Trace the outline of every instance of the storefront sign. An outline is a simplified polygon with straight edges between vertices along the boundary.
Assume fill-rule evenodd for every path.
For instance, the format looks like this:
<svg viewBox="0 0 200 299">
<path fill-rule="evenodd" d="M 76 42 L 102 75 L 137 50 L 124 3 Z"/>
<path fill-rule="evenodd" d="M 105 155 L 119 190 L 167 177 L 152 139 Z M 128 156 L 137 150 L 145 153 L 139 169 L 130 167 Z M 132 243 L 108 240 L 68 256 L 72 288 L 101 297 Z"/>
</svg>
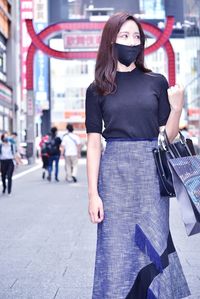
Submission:
<svg viewBox="0 0 200 299">
<path fill-rule="evenodd" d="M 48 22 L 48 5 L 47 0 L 34 0 L 34 23 L 43 23 L 47 24 Z"/>
<path fill-rule="evenodd" d="M 99 47 L 99 46 L 101 38 L 101 31 L 80 31 L 75 31 L 71 32 L 67 32 L 63 33 L 64 48 L 67 49 L 85 49 L 90 50 L 87 48 L 96 49 Z"/>
<path fill-rule="evenodd" d="M 25 19 L 30 19 L 33 17 L 33 13 L 32 11 L 33 7 L 32 0 L 22 0 L 20 1 L 21 19 L 21 28 L 20 32 L 21 38 L 20 37 L 21 43 L 21 71 L 22 91 L 22 101 L 26 101 L 27 90 L 26 89 L 26 60 L 28 48 L 31 43 L 31 40 L 26 28 Z"/>
<path fill-rule="evenodd" d="M 36 111 L 47 110 L 49 109 L 48 90 L 48 57 L 41 51 L 37 51 L 36 58 L 35 56 L 34 75 L 34 87 L 35 95 L 36 107 Z M 47 0 L 35 0 L 34 3 L 34 19 L 35 31 L 38 33 L 47 27 L 48 23 L 47 4 Z"/>
<path fill-rule="evenodd" d="M 64 112 L 64 118 L 67 119 L 68 122 L 83 122 L 85 119 L 85 113 L 84 111 L 70 110 L 72 111 L 68 111 Z"/>
<path fill-rule="evenodd" d="M 28 93 L 27 100 L 27 115 L 29 116 L 33 116 L 34 114 L 34 106 L 33 99 L 33 95 L 31 92 L 29 95 Z"/>
</svg>

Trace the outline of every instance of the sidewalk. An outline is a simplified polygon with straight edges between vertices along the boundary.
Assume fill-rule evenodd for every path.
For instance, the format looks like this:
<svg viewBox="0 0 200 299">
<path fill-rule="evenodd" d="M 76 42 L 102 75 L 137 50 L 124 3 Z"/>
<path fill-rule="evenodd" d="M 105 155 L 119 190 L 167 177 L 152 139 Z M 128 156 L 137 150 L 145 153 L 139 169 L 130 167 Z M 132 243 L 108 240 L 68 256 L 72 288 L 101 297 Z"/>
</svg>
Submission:
<svg viewBox="0 0 200 299">
<path fill-rule="evenodd" d="M 33 165 L 39 169 L 34 171 L 30 165 L 20 167 L 15 174 L 15 179 L 13 183 L 13 193 L 11 197 L 5 196 L 0 196 L 0 299 L 91 299 L 96 240 L 96 226 L 90 223 L 87 211 L 87 187 L 86 182 L 85 159 L 80 161 L 79 172 L 79 180 L 77 184 L 69 184 L 64 181 L 64 168 L 61 164 L 59 184 L 54 181 L 50 183 L 41 179 L 41 165 Z M 200 255 L 199 251 L 200 235 L 187 238 L 180 216 L 176 199 L 171 199 L 171 225 L 173 238 L 185 272 L 192 294 L 188 299 L 200 299 Z"/>
<path fill-rule="evenodd" d="M 33 164 L 28 164 L 27 160 L 25 159 L 21 161 L 24 163 L 22 164 L 20 164 L 15 166 L 14 175 L 21 173 L 30 169 L 35 169 L 39 168 L 38 169 L 42 167 L 42 164 L 41 159 L 36 159 L 35 163 Z"/>
<path fill-rule="evenodd" d="M 185 274 L 192 294 L 193 295 L 187 298 L 191 299 L 200 299 L 200 234 L 188 237 L 186 234 L 185 228 L 182 220 L 178 204 L 176 198 L 171 198 L 170 220 L 170 224 L 173 240 L 180 259 Z"/>
</svg>

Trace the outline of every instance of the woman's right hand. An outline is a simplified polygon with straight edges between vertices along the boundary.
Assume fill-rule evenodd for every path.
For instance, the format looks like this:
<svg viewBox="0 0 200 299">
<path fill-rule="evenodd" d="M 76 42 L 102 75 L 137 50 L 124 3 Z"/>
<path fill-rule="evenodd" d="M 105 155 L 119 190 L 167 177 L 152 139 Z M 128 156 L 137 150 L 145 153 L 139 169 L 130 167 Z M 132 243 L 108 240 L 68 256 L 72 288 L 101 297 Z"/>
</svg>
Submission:
<svg viewBox="0 0 200 299">
<path fill-rule="evenodd" d="M 91 222 L 95 224 L 95 223 L 99 223 L 103 221 L 104 217 L 103 203 L 101 199 L 98 194 L 97 195 L 89 197 L 89 203 L 88 210 L 90 217 Z"/>
<path fill-rule="evenodd" d="M 183 86 L 179 84 L 174 84 L 176 85 L 169 87 L 167 93 L 168 91 L 168 95 L 170 106 L 171 106 L 171 110 L 178 111 L 178 112 L 183 110 L 182 109 L 184 104 L 184 88 Z"/>
</svg>

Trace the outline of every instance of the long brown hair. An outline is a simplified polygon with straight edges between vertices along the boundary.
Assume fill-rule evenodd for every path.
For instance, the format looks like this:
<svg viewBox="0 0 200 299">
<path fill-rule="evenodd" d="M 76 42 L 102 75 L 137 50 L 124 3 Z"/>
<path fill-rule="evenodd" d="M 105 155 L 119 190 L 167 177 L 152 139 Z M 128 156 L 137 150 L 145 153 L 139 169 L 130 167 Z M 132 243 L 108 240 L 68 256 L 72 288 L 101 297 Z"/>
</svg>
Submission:
<svg viewBox="0 0 200 299">
<path fill-rule="evenodd" d="M 106 95 L 112 93 L 116 91 L 116 85 L 115 80 L 117 69 L 117 57 L 113 45 L 117 39 L 117 35 L 122 25 L 128 20 L 133 20 L 137 25 L 139 29 L 140 37 L 142 48 L 141 52 L 137 58 L 135 64 L 138 68 L 145 72 L 149 72 L 149 69 L 145 68 L 144 63 L 144 52 L 145 36 L 141 25 L 137 19 L 131 15 L 125 12 L 120 12 L 112 15 L 106 23 L 103 30 L 100 44 L 97 56 L 95 71 L 95 84 L 99 93 L 102 95 Z"/>
</svg>

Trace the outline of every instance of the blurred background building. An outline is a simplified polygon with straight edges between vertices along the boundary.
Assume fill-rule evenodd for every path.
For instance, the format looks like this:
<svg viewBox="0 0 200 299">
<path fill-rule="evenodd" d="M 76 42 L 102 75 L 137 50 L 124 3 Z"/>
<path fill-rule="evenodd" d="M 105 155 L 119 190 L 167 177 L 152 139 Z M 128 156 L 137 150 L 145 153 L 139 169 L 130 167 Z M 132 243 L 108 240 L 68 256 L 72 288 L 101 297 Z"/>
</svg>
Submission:
<svg viewBox="0 0 200 299">
<path fill-rule="evenodd" d="M 34 18 L 35 31 L 38 33 L 50 24 L 62 22 L 76 23 L 80 22 L 104 22 L 114 13 L 121 10 L 130 12 L 139 18 L 157 26 L 161 29 L 165 28 L 165 18 L 172 15 L 176 18 L 172 35 L 170 39 L 174 49 L 176 60 L 176 74 L 177 82 L 181 82 L 185 87 L 185 106 L 181 121 L 181 127 L 187 125 L 195 143 L 200 144 L 200 0 L 143 0 L 127 1 L 115 0 L 111 1 L 105 0 L 20 0 L 10 1 L 0 0 L 0 130 L 18 130 L 21 142 L 26 140 L 26 59 L 27 51 L 31 41 L 26 30 L 25 18 Z M 41 135 L 47 133 L 52 125 L 56 125 L 61 136 L 64 132 L 67 122 L 72 122 L 84 142 L 86 138 L 84 122 L 85 90 L 94 78 L 95 59 L 88 59 L 60 60 L 46 56 L 39 50 L 35 58 L 34 73 L 35 119 L 35 130 L 37 138 L 40 139 Z M 96 30 L 92 31 L 73 30 L 53 35 L 48 43 L 52 48 L 62 51 L 97 51 L 102 32 Z M 160 49 L 152 54 L 145 57 L 145 64 L 154 71 L 164 74 L 167 78 L 167 58 L 164 50 Z M 146 32 L 148 46 L 156 40 Z"/>
<path fill-rule="evenodd" d="M 13 96 L 13 87 L 12 66 L 9 62 L 10 57 L 12 57 L 12 44 L 13 38 L 12 34 L 13 23 L 15 22 L 15 18 L 13 21 L 11 15 L 13 8 L 11 1 L 0 0 L 0 131 L 7 131 L 12 129 L 13 124 L 15 116 L 15 110 Z"/>
</svg>

